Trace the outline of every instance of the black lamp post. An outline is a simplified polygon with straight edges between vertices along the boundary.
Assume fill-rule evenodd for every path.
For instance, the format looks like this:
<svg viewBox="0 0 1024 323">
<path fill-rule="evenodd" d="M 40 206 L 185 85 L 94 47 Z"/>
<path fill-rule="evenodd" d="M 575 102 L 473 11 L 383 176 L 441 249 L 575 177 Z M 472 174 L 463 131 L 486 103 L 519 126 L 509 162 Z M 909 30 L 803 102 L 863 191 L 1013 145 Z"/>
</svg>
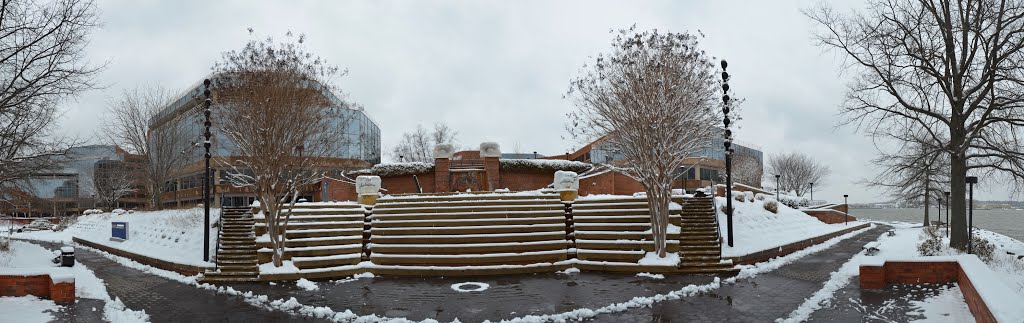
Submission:
<svg viewBox="0 0 1024 323">
<path fill-rule="evenodd" d="M 810 199 L 813 204 L 813 187 L 814 183 L 812 182 L 810 182 Z"/>
<path fill-rule="evenodd" d="M 950 215 L 949 200 L 950 192 L 945 190 L 944 194 L 946 198 L 947 207 L 946 228 L 946 236 L 949 237 L 950 224 L 949 213 Z"/>
<path fill-rule="evenodd" d="M 533 154 L 533 159 L 537 159 L 538 157 L 538 155 L 536 151 L 534 151 Z"/>
<path fill-rule="evenodd" d="M 777 174 L 775 175 L 776 181 L 776 199 L 779 199 L 780 193 L 779 194 L 779 189 L 780 183 L 779 185 L 781 175 Z"/>
<path fill-rule="evenodd" d="M 844 215 L 844 225 L 848 225 L 849 212 L 849 208 L 848 199 L 849 195 L 848 194 L 844 194 L 844 202 L 846 210 L 845 214 Z"/>
<path fill-rule="evenodd" d="M 969 235 L 967 253 L 972 253 L 973 227 L 973 185 L 978 182 L 978 178 L 975 176 L 966 176 L 966 181 L 969 185 L 969 210 L 968 223 Z"/>
<path fill-rule="evenodd" d="M 731 195 L 732 187 L 732 158 L 731 160 L 732 152 L 731 146 L 732 142 L 732 133 L 729 128 L 730 124 L 730 120 L 729 116 L 730 110 L 730 97 L 728 93 L 730 88 L 728 83 L 730 76 L 726 71 L 728 64 L 726 60 L 721 61 L 722 72 L 723 108 L 724 140 L 723 144 L 725 152 L 726 184 L 725 193 L 727 208 L 727 242 L 728 246 L 733 247 L 733 208 L 732 203 L 733 199 Z"/>
<path fill-rule="evenodd" d="M 210 224 L 210 186 L 211 174 L 210 163 L 211 155 L 210 151 L 211 145 L 211 134 L 210 129 L 211 125 L 211 106 L 212 102 L 210 89 L 211 81 L 208 79 L 204 79 L 204 107 L 205 123 L 204 121 L 205 130 L 204 134 L 205 140 L 203 144 L 205 151 L 204 160 L 205 158 L 205 170 L 203 182 L 204 223 L 204 244 L 203 257 L 204 261 L 209 261 L 209 248 L 210 240 L 209 236 Z"/>
<path fill-rule="evenodd" d="M 937 202 L 939 220 L 940 223 L 940 225 L 942 221 L 941 216 L 941 211 L 942 199 L 940 196 L 938 199 L 938 204 Z"/>
<path fill-rule="evenodd" d="M 565 158 L 568 162 L 569 158 L 569 153 L 567 153 L 569 152 L 565 153 Z"/>
</svg>

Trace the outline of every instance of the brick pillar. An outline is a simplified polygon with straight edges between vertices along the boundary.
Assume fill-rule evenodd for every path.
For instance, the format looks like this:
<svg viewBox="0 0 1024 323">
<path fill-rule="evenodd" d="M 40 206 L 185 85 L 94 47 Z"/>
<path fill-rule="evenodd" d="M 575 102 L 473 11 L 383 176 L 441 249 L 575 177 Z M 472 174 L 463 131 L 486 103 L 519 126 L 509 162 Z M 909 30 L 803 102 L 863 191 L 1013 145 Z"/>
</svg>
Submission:
<svg viewBox="0 0 1024 323">
<path fill-rule="evenodd" d="M 450 187 L 449 183 L 450 179 L 449 171 L 450 163 L 450 159 L 446 158 L 435 158 L 434 188 L 434 192 L 450 192 Z"/>
<path fill-rule="evenodd" d="M 484 157 L 484 168 L 487 178 L 487 190 L 492 191 L 499 188 L 500 182 L 500 176 L 499 157 Z"/>
</svg>

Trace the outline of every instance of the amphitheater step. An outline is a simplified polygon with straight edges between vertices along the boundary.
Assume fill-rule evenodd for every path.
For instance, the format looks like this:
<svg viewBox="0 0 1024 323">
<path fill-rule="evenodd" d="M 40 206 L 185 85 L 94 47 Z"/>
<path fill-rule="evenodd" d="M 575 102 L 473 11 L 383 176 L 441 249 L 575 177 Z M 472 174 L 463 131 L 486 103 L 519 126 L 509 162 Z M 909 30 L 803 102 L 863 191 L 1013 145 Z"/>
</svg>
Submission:
<svg viewBox="0 0 1024 323">
<path fill-rule="evenodd" d="M 475 234 L 498 233 L 519 233 L 530 232 L 553 231 L 564 231 L 566 226 L 562 223 L 554 224 L 516 225 L 498 225 L 467 227 L 445 227 L 423 228 L 379 228 L 375 227 L 371 228 L 371 235 L 379 235 L 383 236 L 390 235 L 416 235 L 439 234 Z"/>
<path fill-rule="evenodd" d="M 487 265 L 510 264 L 524 264 L 561 261 L 567 259 L 567 254 L 565 250 L 556 250 L 552 251 L 546 251 L 515 253 L 481 254 L 465 255 L 435 255 L 393 254 L 371 253 L 371 261 L 376 264 L 385 265 Z"/>
<path fill-rule="evenodd" d="M 371 251 L 375 253 L 398 254 L 480 254 L 504 252 L 522 252 L 552 250 L 558 250 L 567 248 L 569 243 L 567 240 L 559 240 L 555 241 L 517 242 L 493 243 L 442 244 L 370 244 Z"/>
<path fill-rule="evenodd" d="M 564 228 L 565 218 L 562 214 L 551 217 L 531 217 L 509 218 L 462 219 L 440 219 L 418 220 L 394 220 L 382 221 L 380 220 L 371 222 L 372 228 L 422 227 L 457 227 L 478 226 L 501 225 L 520 225 L 543 224 L 561 224 Z"/>
<path fill-rule="evenodd" d="M 292 257 L 291 260 L 296 267 L 303 269 L 322 268 L 358 264 L 361 260 L 361 254 L 348 254 L 324 256 L 312 257 Z"/>
<path fill-rule="evenodd" d="M 514 242 L 519 241 L 523 242 L 530 241 L 556 240 L 565 239 L 565 231 L 543 231 L 541 232 L 511 233 L 499 234 L 438 234 L 395 236 L 387 236 L 375 235 L 371 236 L 371 242 L 376 243 L 431 244 L 478 243 Z"/>
<path fill-rule="evenodd" d="M 464 211 L 437 213 L 403 213 L 379 214 L 375 212 L 372 216 L 373 220 L 387 221 L 390 220 L 402 220 L 451 219 L 488 219 L 495 218 L 550 217 L 558 216 L 564 217 L 564 210 L 559 209 L 555 210 L 510 211 L 462 212 Z"/>
</svg>

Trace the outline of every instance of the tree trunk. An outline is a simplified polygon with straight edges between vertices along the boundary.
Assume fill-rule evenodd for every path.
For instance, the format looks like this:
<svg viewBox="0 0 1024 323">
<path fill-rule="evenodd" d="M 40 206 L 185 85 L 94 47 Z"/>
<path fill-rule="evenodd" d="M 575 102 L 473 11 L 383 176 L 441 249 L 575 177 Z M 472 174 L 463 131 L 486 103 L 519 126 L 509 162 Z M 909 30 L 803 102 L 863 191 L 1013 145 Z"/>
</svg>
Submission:
<svg viewBox="0 0 1024 323">
<path fill-rule="evenodd" d="M 956 153 L 951 156 L 950 183 L 950 190 L 951 194 L 949 198 L 950 202 L 950 245 L 955 248 L 965 250 L 967 246 L 968 238 L 968 232 L 966 214 L 966 186 L 967 164 L 965 155 L 961 153 Z"/>
<path fill-rule="evenodd" d="M 671 195 L 670 186 L 663 183 L 652 183 L 652 185 L 646 185 L 647 195 L 651 220 L 652 235 L 654 242 L 654 250 L 659 257 L 663 258 L 667 256 L 667 232 L 669 221 L 669 205 L 671 202 Z"/>
<path fill-rule="evenodd" d="M 930 179 L 926 170 L 925 175 L 925 185 L 923 199 L 924 197 L 924 213 L 923 226 L 930 226 L 929 215 L 929 210 L 930 190 L 929 183 Z"/>
</svg>

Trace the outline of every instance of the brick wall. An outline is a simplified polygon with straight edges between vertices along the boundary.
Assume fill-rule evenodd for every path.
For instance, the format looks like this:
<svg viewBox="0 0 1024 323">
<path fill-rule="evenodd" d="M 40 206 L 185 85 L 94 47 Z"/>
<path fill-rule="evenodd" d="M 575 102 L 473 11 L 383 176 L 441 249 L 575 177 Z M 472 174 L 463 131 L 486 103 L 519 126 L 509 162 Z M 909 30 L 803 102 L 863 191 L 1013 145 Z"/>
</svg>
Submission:
<svg viewBox="0 0 1024 323">
<path fill-rule="evenodd" d="M 386 194 L 418 193 L 416 182 L 418 178 L 419 184 L 422 188 L 424 193 L 435 192 L 434 174 L 430 173 L 423 173 L 421 174 L 416 174 L 416 179 L 413 178 L 413 175 L 409 175 L 386 177 L 381 177 L 381 185 L 383 189 L 386 189 Z"/>
<path fill-rule="evenodd" d="M 534 190 L 544 188 L 551 184 L 553 182 L 554 174 L 553 172 L 539 172 L 517 171 L 502 170 L 500 173 L 500 181 L 497 188 L 507 188 L 513 191 L 519 191 Z"/>
<path fill-rule="evenodd" d="M 499 158 L 495 157 L 485 157 L 484 160 L 484 168 L 486 175 L 486 182 L 485 189 L 491 191 L 498 189 L 501 182 L 500 167 L 499 162 Z"/>
<path fill-rule="evenodd" d="M 18 276 L 10 275 L 0 275 L 0 296 L 24 296 L 31 295 L 52 300 L 57 303 L 62 304 L 74 303 L 75 299 L 75 282 L 70 282 L 53 284 L 51 278 L 47 275 Z"/>
<path fill-rule="evenodd" d="M 958 262 L 948 261 L 911 262 L 888 261 L 881 265 L 860 265 L 860 288 L 865 289 L 878 289 L 885 288 L 888 283 L 904 284 L 945 283 L 955 282 L 959 285 L 965 301 L 975 318 L 976 322 L 998 322 L 995 318 Z"/>
<path fill-rule="evenodd" d="M 328 178 L 323 179 L 328 183 L 327 189 L 328 199 L 334 201 L 356 201 L 357 195 L 354 184 Z"/>
<path fill-rule="evenodd" d="M 434 186 L 433 192 L 446 192 L 450 191 L 450 175 L 449 171 L 450 165 L 450 160 L 445 158 L 436 158 L 435 161 Z"/>
<path fill-rule="evenodd" d="M 833 209 L 825 209 L 815 210 L 801 209 L 800 211 L 812 216 L 825 223 L 831 224 L 844 223 L 848 221 L 856 221 L 858 218 L 851 216 L 847 215 L 845 212 L 837 211 Z"/>
</svg>

